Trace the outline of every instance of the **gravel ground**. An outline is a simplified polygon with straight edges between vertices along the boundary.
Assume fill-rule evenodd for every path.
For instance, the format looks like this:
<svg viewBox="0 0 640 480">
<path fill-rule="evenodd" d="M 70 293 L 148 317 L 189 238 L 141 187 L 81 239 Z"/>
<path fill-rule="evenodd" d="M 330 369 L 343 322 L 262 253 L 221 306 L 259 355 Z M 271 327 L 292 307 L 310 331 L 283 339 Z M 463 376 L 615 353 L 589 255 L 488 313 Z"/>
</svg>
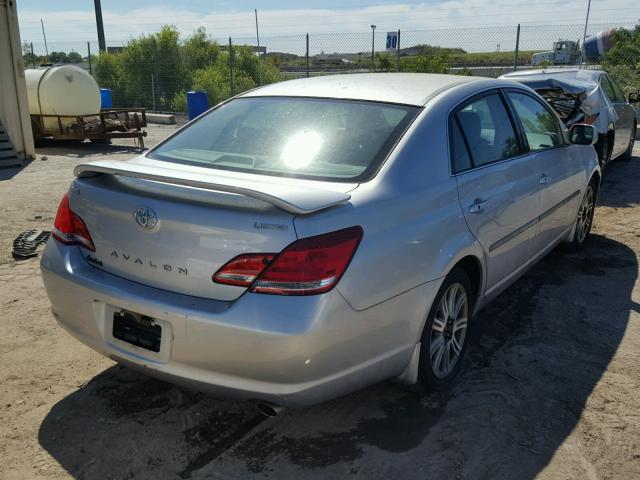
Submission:
<svg viewBox="0 0 640 480">
<path fill-rule="evenodd" d="M 82 160 L 130 158 L 134 150 L 124 144 L 104 146 L 70 144 L 40 149 L 38 158 L 22 169 L 0 169 L 0 457 L 0 478 L 248 478 L 461 478 L 640 479 L 640 289 L 638 285 L 638 256 L 640 252 L 640 149 L 631 163 L 614 162 L 606 172 L 589 246 L 578 255 L 555 251 L 478 315 L 462 375 L 453 387 L 421 398 L 389 381 L 313 408 L 285 411 L 275 418 L 262 418 L 250 404 L 221 401 L 133 373 L 96 354 L 67 335 L 53 320 L 39 274 L 38 259 L 15 262 L 10 256 L 12 238 L 25 229 L 49 229 L 58 203 L 72 178 L 72 168 Z M 147 143 L 152 145 L 175 128 L 152 126 Z"/>
</svg>

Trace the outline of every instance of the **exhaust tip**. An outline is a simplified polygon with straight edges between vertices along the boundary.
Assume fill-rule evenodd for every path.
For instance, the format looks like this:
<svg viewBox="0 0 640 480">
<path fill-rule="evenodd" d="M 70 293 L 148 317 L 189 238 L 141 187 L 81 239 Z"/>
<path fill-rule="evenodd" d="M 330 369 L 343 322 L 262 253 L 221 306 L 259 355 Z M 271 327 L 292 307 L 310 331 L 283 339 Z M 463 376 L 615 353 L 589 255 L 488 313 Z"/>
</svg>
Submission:
<svg viewBox="0 0 640 480">
<path fill-rule="evenodd" d="M 260 413 L 266 417 L 273 417 L 277 416 L 282 409 L 281 407 L 264 402 L 259 402 L 257 405 L 257 409 Z"/>
</svg>

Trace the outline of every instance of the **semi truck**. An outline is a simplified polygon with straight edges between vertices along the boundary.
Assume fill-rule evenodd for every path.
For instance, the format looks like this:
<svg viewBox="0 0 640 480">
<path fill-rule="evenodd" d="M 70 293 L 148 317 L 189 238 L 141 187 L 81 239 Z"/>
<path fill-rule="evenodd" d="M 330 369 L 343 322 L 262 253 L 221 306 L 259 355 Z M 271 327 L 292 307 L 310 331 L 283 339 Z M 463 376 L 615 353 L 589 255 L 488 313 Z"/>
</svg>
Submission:
<svg viewBox="0 0 640 480">
<path fill-rule="evenodd" d="M 601 61 L 606 53 L 613 45 L 613 35 L 617 29 L 609 29 L 587 38 L 581 47 L 580 41 L 564 40 L 559 40 L 553 43 L 553 49 L 550 51 L 539 52 L 532 55 L 532 65 L 539 66 L 544 64 L 557 65 L 571 65 L 589 62 L 593 63 Z"/>
</svg>

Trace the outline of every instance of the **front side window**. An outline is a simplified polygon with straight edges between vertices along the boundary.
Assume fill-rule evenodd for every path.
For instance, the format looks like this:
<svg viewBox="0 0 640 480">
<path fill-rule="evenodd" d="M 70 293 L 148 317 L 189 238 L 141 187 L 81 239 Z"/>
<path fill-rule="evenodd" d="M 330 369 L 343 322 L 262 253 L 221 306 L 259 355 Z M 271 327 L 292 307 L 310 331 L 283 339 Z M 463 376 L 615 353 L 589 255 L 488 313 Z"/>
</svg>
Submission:
<svg viewBox="0 0 640 480">
<path fill-rule="evenodd" d="M 624 93 L 621 88 L 618 84 L 613 78 L 609 77 L 607 77 L 609 80 L 611 84 L 613 91 L 614 91 L 615 101 L 621 103 L 625 103 L 626 101 L 626 97 L 625 99 Z"/>
<path fill-rule="evenodd" d="M 514 128 L 500 96 L 496 93 L 485 96 L 470 103 L 457 112 L 455 116 L 466 142 L 474 166 L 476 167 L 515 156 L 521 153 Z"/>
<path fill-rule="evenodd" d="M 602 89 L 605 94 L 611 103 L 618 101 L 616 99 L 616 97 L 615 92 L 611 83 L 607 77 L 603 75 L 601 78 L 600 83 Z"/>
<path fill-rule="evenodd" d="M 530 150 L 535 151 L 554 147 L 562 144 L 563 142 L 559 123 L 555 116 L 537 100 L 530 96 L 525 94 L 513 92 L 509 92 L 508 96 L 512 103 L 517 115 L 521 122 Z"/>
<path fill-rule="evenodd" d="M 333 181 L 365 181 L 371 178 L 419 111 L 418 107 L 373 102 L 330 99 L 282 97 L 254 97 L 235 99 L 210 112 L 150 152 L 149 157 L 170 162 L 194 165 L 215 169 Z"/>
</svg>

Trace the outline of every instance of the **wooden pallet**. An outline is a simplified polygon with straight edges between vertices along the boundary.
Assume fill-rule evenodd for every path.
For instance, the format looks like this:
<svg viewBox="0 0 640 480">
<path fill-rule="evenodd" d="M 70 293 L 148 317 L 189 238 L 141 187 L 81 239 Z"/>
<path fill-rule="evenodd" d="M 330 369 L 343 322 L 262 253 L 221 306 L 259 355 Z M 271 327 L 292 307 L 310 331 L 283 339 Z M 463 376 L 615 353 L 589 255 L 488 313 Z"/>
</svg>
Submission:
<svg viewBox="0 0 640 480">
<path fill-rule="evenodd" d="M 7 166 L 18 165 L 22 165 L 22 160 L 18 156 L 16 151 L 1 121 L 0 122 L 0 167 Z"/>
</svg>

